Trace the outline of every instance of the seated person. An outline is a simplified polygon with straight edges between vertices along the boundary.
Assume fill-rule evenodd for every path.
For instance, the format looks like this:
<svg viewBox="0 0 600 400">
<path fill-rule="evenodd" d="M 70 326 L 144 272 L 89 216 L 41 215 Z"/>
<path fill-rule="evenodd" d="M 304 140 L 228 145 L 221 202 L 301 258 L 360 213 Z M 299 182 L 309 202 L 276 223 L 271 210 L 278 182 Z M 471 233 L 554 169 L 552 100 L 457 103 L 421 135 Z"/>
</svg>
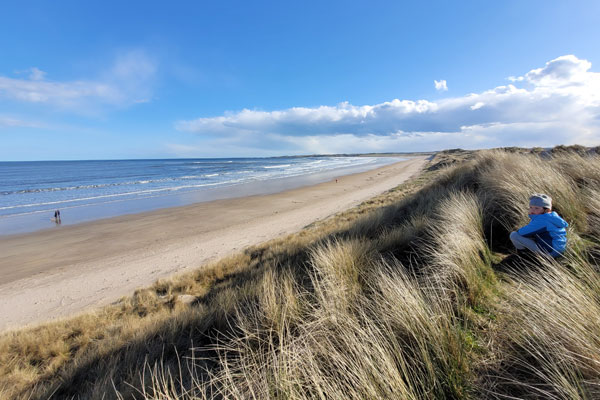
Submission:
<svg viewBox="0 0 600 400">
<path fill-rule="evenodd" d="M 536 253 L 545 254 L 555 257 L 562 255 L 566 246 L 566 228 L 569 224 L 561 218 L 557 213 L 552 211 L 552 200 L 548 195 L 542 194 L 535 194 L 530 197 L 529 210 L 529 217 L 531 220 L 529 224 L 511 233 L 510 238 L 513 244 L 517 250 L 528 249 Z"/>
</svg>

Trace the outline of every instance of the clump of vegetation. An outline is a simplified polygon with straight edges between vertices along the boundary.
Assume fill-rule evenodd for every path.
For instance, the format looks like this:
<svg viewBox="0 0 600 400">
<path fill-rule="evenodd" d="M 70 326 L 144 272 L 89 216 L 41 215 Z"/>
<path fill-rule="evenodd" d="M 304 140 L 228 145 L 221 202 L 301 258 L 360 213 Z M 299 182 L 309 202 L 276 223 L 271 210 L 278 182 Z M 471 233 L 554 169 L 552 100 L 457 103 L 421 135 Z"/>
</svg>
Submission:
<svg viewBox="0 0 600 400">
<path fill-rule="evenodd" d="M 323 398 L 344 399 L 385 398 L 420 399 L 519 398 L 583 399 L 600 397 L 600 272 L 596 261 L 600 252 L 600 160 L 595 152 L 564 149 L 553 151 L 453 151 L 438 153 L 419 177 L 356 208 L 314 225 L 294 235 L 258 246 L 199 270 L 162 281 L 96 313 L 0 336 L 0 395 L 9 398 L 45 399 L 49 397 L 91 399 Z M 526 222 L 528 196 L 535 191 L 551 194 L 557 211 L 570 223 L 568 248 L 564 258 L 555 261 L 541 256 L 522 257 L 512 253 L 508 233 Z"/>
</svg>

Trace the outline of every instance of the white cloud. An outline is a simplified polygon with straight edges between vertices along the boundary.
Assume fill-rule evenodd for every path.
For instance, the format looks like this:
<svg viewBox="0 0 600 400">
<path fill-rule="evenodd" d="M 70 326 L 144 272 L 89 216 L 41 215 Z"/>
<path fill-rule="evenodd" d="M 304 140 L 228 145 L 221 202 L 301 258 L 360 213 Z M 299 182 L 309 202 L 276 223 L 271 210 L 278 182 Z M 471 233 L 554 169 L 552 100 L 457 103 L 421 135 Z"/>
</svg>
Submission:
<svg viewBox="0 0 600 400">
<path fill-rule="evenodd" d="M 441 81 L 434 80 L 434 83 L 436 90 L 441 91 L 447 91 L 448 89 L 446 80 L 439 80 Z"/>
<path fill-rule="evenodd" d="M 30 69 L 30 80 L 38 81 L 39 80 L 43 80 L 46 74 L 46 72 L 42 71 L 35 67 L 34 67 Z"/>
<path fill-rule="evenodd" d="M 29 69 L 29 79 L 22 79 L 0 76 L 0 98 L 29 103 L 44 104 L 63 109 L 82 111 L 93 109 L 104 106 L 126 106 L 140 102 L 147 101 L 151 94 L 151 89 L 156 70 L 156 63 L 143 52 L 139 51 L 134 51 L 118 56 L 112 67 L 105 73 L 96 79 L 88 79 L 65 81 L 55 81 L 46 79 L 46 73 L 35 66 Z"/>
<path fill-rule="evenodd" d="M 545 67 L 531 70 L 522 77 L 514 78 L 511 84 L 460 97 L 452 97 L 433 102 L 425 100 L 394 100 L 378 104 L 356 106 L 345 102 L 337 105 L 312 108 L 297 107 L 278 111 L 243 110 L 238 112 L 230 112 L 221 116 L 176 122 L 177 130 L 201 134 L 204 146 L 214 145 L 218 154 L 222 154 L 226 146 L 237 151 L 247 143 L 270 154 L 282 153 L 397 151 L 439 149 L 454 147 L 477 148 L 513 145 L 536 146 L 576 143 L 591 145 L 600 145 L 600 73 L 590 72 L 591 64 L 574 56 L 564 56 L 547 62 Z"/>
<path fill-rule="evenodd" d="M 20 128 L 24 127 L 31 128 L 38 128 L 44 126 L 37 122 L 27 121 L 12 117 L 0 115 L 0 129 L 5 128 Z"/>
<path fill-rule="evenodd" d="M 591 63 L 586 60 L 581 60 L 573 55 L 565 55 L 557 58 L 551 61 L 547 62 L 545 67 L 532 70 L 526 74 L 524 78 L 537 86 L 545 86 L 552 87 L 570 85 L 576 85 L 585 82 L 589 74 L 587 71 L 591 68 Z"/>
<path fill-rule="evenodd" d="M 389 133 L 391 129 L 399 129 L 400 125 L 415 123 L 421 116 L 434 113 L 438 108 L 437 104 L 422 100 L 415 102 L 411 100 L 395 100 L 371 106 L 354 106 L 346 102 L 333 106 L 323 106 L 316 108 L 295 107 L 287 110 L 267 112 L 245 109 L 237 113 L 229 113 L 221 117 L 209 118 L 201 118 L 190 121 L 180 121 L 175 125 L 180 130 L 211 134 L 226 133 L 262 132 L 277 133 L 292 135 L 302 135 L 351 132 L 358 134 L 378 133 L 383 134 Z"/>
</svg>

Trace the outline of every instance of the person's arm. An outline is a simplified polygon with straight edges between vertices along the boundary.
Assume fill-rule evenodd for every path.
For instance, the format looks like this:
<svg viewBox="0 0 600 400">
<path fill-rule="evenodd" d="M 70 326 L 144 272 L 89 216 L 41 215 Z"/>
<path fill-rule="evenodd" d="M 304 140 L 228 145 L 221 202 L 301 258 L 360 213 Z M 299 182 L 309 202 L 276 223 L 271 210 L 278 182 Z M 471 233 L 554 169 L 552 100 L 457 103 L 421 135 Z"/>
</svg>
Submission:
<svg viewBox="0 0 600 400">
<path fill-rule="evenodd" d="M 546 225 L 542 218 L 533 218 L 529 224 L 517 230 L 517 233 L 522 236 L 529 237 L 539 234 L 543 233 L 543 232 L 547 231 Z"/>
</svg>

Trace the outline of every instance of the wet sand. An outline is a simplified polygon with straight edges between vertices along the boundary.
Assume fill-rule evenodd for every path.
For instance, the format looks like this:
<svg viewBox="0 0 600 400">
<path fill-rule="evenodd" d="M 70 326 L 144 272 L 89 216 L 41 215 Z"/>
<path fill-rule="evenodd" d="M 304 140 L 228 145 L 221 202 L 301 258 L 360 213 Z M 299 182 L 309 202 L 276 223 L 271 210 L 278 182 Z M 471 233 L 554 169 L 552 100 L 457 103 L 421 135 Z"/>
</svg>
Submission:
<svg viewBox="0 0 600 400">
<path fill-rule="evenodd" d="M 67 316 L 112 302 L 140 287 L 147 286 L 160 278 L 199 267 L 206 263 L 259 243 L 300 230 L 306 225 L 347 209 L 396 186 L 417 173 L 426 161 L 426 157 L 417 157 L 367 172 L 344 176 L 319 184 L 267 195 L 259 195 L 200 203 L 191 205 L 111 218 L 27 234 L 0 237 L 0 330 L 36 323 Z"/>
</svg>

